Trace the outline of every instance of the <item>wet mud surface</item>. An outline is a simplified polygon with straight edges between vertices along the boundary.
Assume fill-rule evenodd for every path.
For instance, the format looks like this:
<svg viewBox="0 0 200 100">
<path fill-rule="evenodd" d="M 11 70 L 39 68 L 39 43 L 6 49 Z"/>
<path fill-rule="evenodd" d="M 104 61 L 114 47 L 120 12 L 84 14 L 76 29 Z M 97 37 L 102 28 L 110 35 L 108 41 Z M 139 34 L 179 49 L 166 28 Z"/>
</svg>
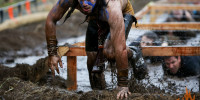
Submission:
<svg viewBox="0 0 200 100">
<path fill-rule="evenodd" d="M 43 50 L 46 49 L 46 42 L 44 28 L 45 30 L 45 21 L 41 21 L 43 22 L 38 22 L 14 29 L 5 30 L 0 32 L 0 41 L 1 39 L 0 46 L 0 100 L 61 100 L 116 100 L 116 97 L 118 90 L 113 89 L 101 90 L 93 90 L 88 92 L 78 91 L 67 91 L 66 80 L 58 76 L 52 77 L 51 73 L 48 68 L 46 58 L 42 58 L 32 65 L 26 64 L 18 64 L 14 67 L 4 66 L 3 63 L 13 63 L 17 57 L 25 57 L 34 55 L 35 56 L 42 55 L 44 54 Z M 175 100 L 184 97 L 184 94 L 180 95 L 172 95 L 154 86 L 149 86 L 147 87 L 140 82 L 136 80 L 132 79 L 129 83 L 129 87 L 132 94 L 126 99 L 131 100 Z M 58 40 L 65 39 L 72 37 L 76 37 L 85 34 L 87 26 L 87 23 L 81 24 L 84 20 L 85 16 L 79 13 L 76 13 L 70 17 L 64 24 L 57 27 L 57 36 Z M 200 93 L 192 93 L 192 96 L 195 95 L 195 100 L 200 100 Z M 141 5 L 140 7 L 144 6 L 146 4 L 144 3 L 139 4 L 135 3 L 134 5 Z M 137 11 L 142 8 L 139 8 L 135 10 Z M 145 3 L 145 0 L 140 1 Z M 173 87 L 173 84 L 170 85 Z"/>
<path fill-rule="evenodd" d="M 16 66 L 12 68 L 1 65 L 0 68 L 0 99 L 3 100 L 19 100 L 23 99 L 28 100 L 50 100 L 103 100 L 116 100 L 116 97 L 118 90 L 113 89 L 101 90 L 94 90 L 86 92 L 80 91 L 67 91 L 66 80 L 58 76 L 52 77 L 51 73 L 47 65 L 47 58 L 40 58 L 34 65 L 22 64 L 17 64 Z M 176 99 L 184 97 L 184 94 L 180 95 L 172 95 L 154 86 L 149 86 L 147 87 L 141 84 L 138 80 L 132 79 L 129 82 L 129 88 L 132 93 L 127 99 L 130 100 L 176 100 Z M 193 93 L 191 94 L 192 98 L 195 94 L 195 100 L 199 100 L 200 98 L 200 94 L 198 93 Z"/>
</svg>

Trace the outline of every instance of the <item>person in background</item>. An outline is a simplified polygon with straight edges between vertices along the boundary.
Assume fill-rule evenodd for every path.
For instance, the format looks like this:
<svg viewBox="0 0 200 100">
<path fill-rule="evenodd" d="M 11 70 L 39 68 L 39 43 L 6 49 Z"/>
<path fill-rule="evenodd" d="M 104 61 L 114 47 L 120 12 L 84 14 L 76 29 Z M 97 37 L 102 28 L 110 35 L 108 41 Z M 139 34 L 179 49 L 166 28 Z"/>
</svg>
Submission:
<svg viewBox="0 0 200 100">
<path fill-rule="evenodd" d="M 152 32 L 153 31 L 150 31 L 146 32 L 142 35 L 140 36 L 134 41 L 129 44 L 129 46 L 141 46 L 139 47 L 146 46 L 159 46 L 160 44 L 159 39 L 156 33 Z"/>
<path fill-rule="evenodd" d="M 186 10 L 173 10 L 170 14 L 169 18 L 165 21 L 167 22 L 195 22 L 195 21 L 190 12 Z"/>
<path fill-rule="evenodd" d="M 200 56 L 165 56 L 164 58 L 163 56 L 163 61 L 162 65 L 164 72 L 165 76 L 166 75 L 176 76 L 180 78 L 192 76 L 198 76 L 199 82 L 199 93 L 200 91 Z"/>
<path fill-rule="evenodd" d="M 142 35 L 137 38 L 137 39 L 129 44 L 129 46 L 137 46 L 141 47 L 148 46 L 160 46 L 161 44 L 159 40 L 159 38 L 156 33 L 155 33 L 151 31 L 148 31 L 146 32 Z M 162 61 L 162 58 L 158 56 L 153 56 L 155 57 L 151 56 L 153 57 L 147 56 L 149 57 L 145 57 L 145 59 L 150 59 L 151 63 L 159 62 Z"/>
<path fill-rule="evenodd" d="M 164 55 L 163 60 L 162 66 L 164 70 L 164 74 L 166 75 L 170 75 L 180 77 L 186 77 L 191 76 L 200 75 L 200 56 L 165 56 Z"/>
</svg>

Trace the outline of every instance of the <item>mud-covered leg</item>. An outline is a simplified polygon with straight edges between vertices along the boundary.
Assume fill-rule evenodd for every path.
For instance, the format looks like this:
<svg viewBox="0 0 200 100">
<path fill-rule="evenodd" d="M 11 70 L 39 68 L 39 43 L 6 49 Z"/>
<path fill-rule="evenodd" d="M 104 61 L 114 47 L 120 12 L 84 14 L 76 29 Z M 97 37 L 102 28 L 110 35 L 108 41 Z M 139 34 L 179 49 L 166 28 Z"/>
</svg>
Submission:
<svg viewBox="0 0 200 100">
<path fill-rule="evenodd" d="M 88 57 L 87 64 L 88 68 L 89 76 L 91 87 L 93 89 L 101 89 L 99 90 L 105 89 L 106 85 L 105 78 L 104 77 L 103 70 L 100 71 L 92 72 L 93 66 L 94 66 L 96 61 L 96 57 L 97 53 L 95 52 L 96 53 L 92 52 L 94 53 L 87 53 Z"/>
<path fill-rule="evenodd" d="M 87 64 L 89 75 L 90 82 L 92 90 L 93 89 L 104 89 L 105 87 L 105 81 L 104 77 L 103 72 L 97 73 L 95 73 L 95 70 L 92 74 L 93 65 L 94 66 L 96 61 L 97 55 L 98 49 L 99 51 L 98 44 L 98 30 L 99 28 L 97 24 L 96 20 L 90 20 L 88 26 L 86 34 L 86 42 L 85 40 L 86 46 L 86 50 L 88 58 L 87 60 Z"/>
<path fill-rule="evenodd" d="M 103 48 L 99 48 L 98 52 L 97 53 L 96 60 L 92 70 L 93 73 L 97 73 L 102 72 L 105 68 L 105 59 L 103 53 Z"/>
<path fill-rule="evenodd" d="M 129 58 L 129 62 L 130 62 L 132 69 L 133 67 L 134 77 L 138 79 L 140 79 L 138 80 L 144 79 L 147 74 L 148 70 L 147 72 L 147 67 L 145 62 L 144 61 L 142 54 L 142 53 L 139 47 L 133 46 L 131 46 L 129 47 L 131 52 L 132 52 L 132 56 Z"/>
</svg>

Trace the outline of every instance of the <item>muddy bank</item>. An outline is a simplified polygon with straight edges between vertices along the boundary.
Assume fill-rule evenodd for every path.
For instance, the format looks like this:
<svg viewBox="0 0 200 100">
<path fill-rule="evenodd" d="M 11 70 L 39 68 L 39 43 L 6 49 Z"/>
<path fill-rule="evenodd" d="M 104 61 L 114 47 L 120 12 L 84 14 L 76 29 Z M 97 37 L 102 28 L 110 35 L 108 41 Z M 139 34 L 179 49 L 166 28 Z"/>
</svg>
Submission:
<svg viewBox="0 0 200 100">
<path fill-rule="evenodd" d="M 40 86 L 29 81 L 25 81 L 20 79 L 16 77 L 11 77 L 13 78 L 8 78 L 2 81 L 0 81 L 0 99 L 3 100 L 3 99 L 8 100 L 17 100 L 21 99 L 26 100 L 50 100 L 116 100 L 116 96 L 117 92 L 116 90 L 99 90 L 90 91 L 85 93 L 79 92 L 73 92 L 67 91 L 64 89 L 62 89 L 54 87 L 50 87 L 46 85 Z M 129 95 L 128 100 L 175 100 L 183 97 L 183 95 L 175 96 L 176 95 L 172 96 L 167 94 L 157 93 L 131 93 L 133 94 Z M 200 95 L 198 94 L 192 94 L 192 96 L 195 95 L 195 100 L 199 100 L 200 99 Z"/>
<path fill-rule="evenodd" d="M 41 55 L 45 53 L 42 50 L 46 49 L 45 27 L 45 21 L 40 21 L 42 22 L 38 22 L 26 25 L 13 29 L 5 30 L 0 32 L 0 41 L 1 39 L 0 46 L 0 57 L 18 57 L 22 56 L 22 57 L 26 56 L 35 55 Z M 85 34 L 87 23 L 81 24 L 82 21 L 84 21 L 85 17 L 86 16 L 80 13 L 75 13 L 71 15 L 71 18 L 61 25 L 57 25 L 57 36 L 58 40 L 70 38 L 68 37 L 76 37 Z M 18 52 L 21 51 L 23 52 Z"/>
<path fill-rule="evenodd" d="M 76 94 L 68 91 L 66 91 L 63 89 L 58 89 L 53 87 L 45 86 L 38 86 L 38 85 L 33 83 L 29 81 L 24 81 L 16 77 L 11 77 L 13 78 L 8 78 L 3 81 L 0 82 L 1 85 L 0 90 L 0 94 L 1 100 L 35 100 L 78 100 L 79 96 L 79 95 Z M 2 99 L 3 98 L 5 99 Z"/>
<path fill-rule="evenodd" d="M 105 90 L 101 91 L 97 90 L 87 92 L 77 91 L 71 92 L 66 90 L 67 86 L 66 85 L 66 80 L 58 76 L 57 75 L 54 79 L 51 75 L 48 68 L 45 64 L 45 59 L 40 59 L 36 64 L 32 66 L 27 64 L 18 64 L 13 68 L 9 68 L 0 64 L 0 99 L 10 100 L 15 99 L 20 99 L 31 100 L 29 99 L 38 100 L 38 99 L 63 100 L 115 100 L 117 90 Z M 32 55 L 42 55 L 45 53 L 42 51 L 46 49 L 45 36 L 44 29 L 45 21 L 41 21 L 43 22 L 39 22 L 27 25 L 14 29 L 7 30 L 0 32 L 0 41 L 1 39 L 0 46 L 0 57 L 10 57 L 12 58 L 6 61 L 12 62 L 18 57 L 24 57 Z M 159 89 L 154 86 L 150 87 L 145 87 L 139 82 L 135 80 L 131 80 L 129 86 L 132 93 L 129 97 L 130 100 L 134 99 L 135 100 L 175 100 L 180 97 L 183 97 L 183 95 L 176 95 L 172 96 L 168 93 L 164 93 L 164 91 Z M 63 24 L 57 27 L 57 36 L 58 40 L 65 39 L 82 35 L 86 32 L 87 23 L 81 24 L 80 23 L 85 20 L 85 16 L 79 13 L 75 13 L 72 17 Z M 137 4 L 139 0 L 135 0 L 133 6 L 136 12 L 147 2 L 146 0 L 140 0 L 141 4 Z M 197 100 L 199 100 L 200 98 L 199 94 L 192 94 L 192 96 L 195 95 Z M 140 7 L 139 9 L 135 8 L 136 6 Z M 23 52 L 17 52 L 21 50 Z"/>
<path fill-rule="evenodd" d="M 58 76 L 54 77 L 52 77 L 51 73 L 47 65 L 47 58 L 41 58 L 41 59 L 37 61 L 34 65 L 22 64 L 18 64 L 14 67 L 12 68 L 1 65 L 0 66 L 0 99 L 3 98 L 6 100 L 21 99 L 30 100 L 28 99 L 36 100 L 41 99 L 48 100 L 46 99 L 63 100 L 115 100 L 118 90 L 113 89 L 103 90 L 95 90 L 87 92 L 79 91 L 67 91 L 66 80 Z M 146 87 L 136 79 L 131 79 L 129 82 L 129 88 L 132 93 L 129 97 L 128 100 L 175 100 L 178 98 L 183 97 L 183 95 L 171 95 L 158 88 L 154 86 L 150 86 Z M 196 93 L 191 95 L 195 95 L 196 100 L 200 100 L 200 95 L 199 93 Z"/>
</svg>

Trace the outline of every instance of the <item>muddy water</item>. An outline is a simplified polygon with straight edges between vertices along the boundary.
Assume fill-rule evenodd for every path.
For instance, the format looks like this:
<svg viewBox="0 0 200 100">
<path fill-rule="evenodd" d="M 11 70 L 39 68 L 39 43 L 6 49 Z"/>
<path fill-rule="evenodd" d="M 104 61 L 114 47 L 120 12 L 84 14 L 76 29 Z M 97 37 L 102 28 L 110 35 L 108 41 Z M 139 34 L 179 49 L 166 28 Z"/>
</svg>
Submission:
<svg viewBox="0 0 200 100">
<path fill-rule="evenodd" d="M 199 83 L 197 77 L 190 77 L 179 79 L 181 78 L 171 77 L 167 77 L 163 75 L 163 71 L 160 63 L 156 64 L 148 64 L 149 73 L 148 75 L 149 77 L 138 82 L 141 85 L 148 87 L 154 86 L 159 88 L 163 90 L 167 93 L 174 94 L 181 94 L 185 93 L 185 87 L 187 87 L 190 91 L 194 92 L 198 92 L 199 90 Z M 78 87 L 78 91 L 81 91 L 86 92 L 91 90 L 89 82 L 88 72 L 87 70 L 86 61 L 87 57 L 85 56 L 79 56 L 81 57 L 77 57 L 77 77 Z M 5 64 L 5 65 L 13 67 L 17 64 L 15 63 L 27 63 L 31 65 L 35 63 L 38 59 L 43 58 L 46 56 L 47 56 L 47 54 L 46 50 L 44 50 L 45 54 L 41 56 L 31 56 L 24 58 L 17 58 L 14 63 L 9 64 Z M 108 69 L 106 72 L 105 70 L 106 83 L 107 81 L 108 88 L 114 88 L 116 85 L 116 77 L 111 77 L 111 73 Z M 66 43 L 72 44 L 74 43 L 81 42 L 85 40 L 85 36 L 79 36 L 81 37 L 66 39 L 68 40 L 59 40 L 59 45 L 63 45 Z M 129 37 L 127 41 L 127 45 L 130 44 L 131 40 L 135 39 L 136 38 L 145 32 L 146 31 L 140 30 L 131 30 Z M 66 64 L 67 59 L 66 57 L 62 57 L 63 65 L 64 63 L 64 68 L 60 69 L 60 72 L 59 76 L 57 73 L 58 76 L 64 77 L 62 78 L 67 79 L 67 62 Z M 195 39 L 199 39 L 199 35 L 200 36 L 199 34 Z M 114 79 L 114 83 L 113 81 Z"/>
</svg>

